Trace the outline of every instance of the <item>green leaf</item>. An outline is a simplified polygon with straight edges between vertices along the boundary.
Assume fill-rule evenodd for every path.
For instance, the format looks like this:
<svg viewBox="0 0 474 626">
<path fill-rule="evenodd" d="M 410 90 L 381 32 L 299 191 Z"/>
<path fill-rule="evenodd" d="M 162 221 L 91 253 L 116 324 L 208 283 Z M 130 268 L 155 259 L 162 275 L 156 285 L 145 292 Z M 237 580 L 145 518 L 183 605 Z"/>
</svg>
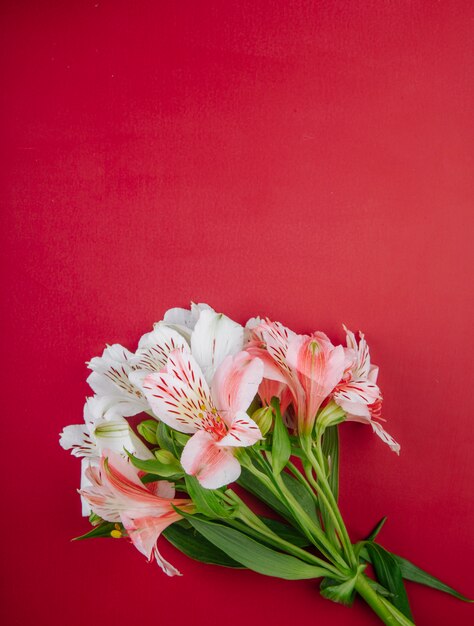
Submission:
<svg viewBox="0 0 474 626">
<path fill-rule="evenodd" d="M 377 582 L 372 579 L 368 577 L 365 578 L 365 579 L 368 585 L 377 593 L 385 597 L 390 598 L 394 595 L 388 591 L 388 590 Z"/>
<path fill-rule="evenodd" d="M 247 491 L 262 501 L 279 514 L 290 521 L 292 520 L 291 515 L 284 504 L 277 498 L 267 486 L 263 483 L 249 470 L 242 466 L 240 476 L 237 483 Z"/>
<path fill-rule="evenodd" d="M 277 476 L 281 473 L 291 456 L 291 444 L 289 435 L 286 427 L 283 422 L 280 409 L 280 404 L 278 399 L 274 397 L 271 402 L 275 415 L 272 444 L 272 465 L 273 471 Z"/>
<path fill-rule="evenodd" d="M 187 556 L 193 559 L 201 562 L 234 568 L 243 568 L 242 565 L 228 556 L 221 550 L 215 546 L 193 528 L 188 525 L 188 529 L 181 523 L 174 523 L 162 532 L 163 534 L 170 543 Z"/>
<path fill-rule="evenodd" d="M 293 525 L 296 523 L 290 511 L 286 508 L 285 504 L 274 495 L 271 490 L 250 471 L 243 466 L 241 474 L 237 483 L 247 491 L 261 500 L 276 512 Z M 315 523 L 319 525 L 319 520 L 316 511 L 315 504 L 311 496 L 305 488 L 299 481 L 289 474 L 282 472 L 281 477 L 287 487 L 293 494 L 298 501 L 300 505 Z"/>
<path fill-rule="evenodd" d="M 157 445 L 158 441 L 156 435 L 158 424 L 157 420 L 153 419 L 147 419 L 138 424 L 137 429 L 138 433 L 149 443 L 153 445 Z"/>
<path fill-rule="evenodd" d="M 157 426 L 156 433 L 157 441 L 160 448 L 176 454 L 176 446 L 171 433 L 170 429 L 167 425 L 160 421 Z"/>
<path fill-rule="evenodd" d="M 387 516 L 384 516 L 378 523 L 367 537 L 367 541 L 372 542 L 373 542 L 380 532 L 382 528 L 387 520 Z"/>
<path fill-rule="evenodd" d="M 429 574 L 409 561 L 399 556 L 392 553 L 392 556 L 400 568 L 401 574 L 405 579 L 433 588 L 451 595 L 460 600 L 472 603 L 474 600 L 468 598 L 455 590 L 451 587 L 442 582 L 437 578 Z"/>
<path fill-rule="evenodd" d="M 323 436 L 322 447 L 323 453 L 328 460 L 328 481 L 336 501 L 338 500 L 339 480 L 339 441 L 338 426 L 337 425 L 326 428 Z"/>
<path fill-rule="evenodd" d="M 315 502 L 314 502 L 313 498 L 304 485 L 289 473 L 282 472 L 281 477 L 286 486 L 307 514 L 315 524 L 320 525 L 320 521 L 317 514 Z"/>
<path fill-rule="evenodd" d="M 323 579 L 320 586 L 320 591 L 322 596 L 334 602 L 347 606 L 351 606 L 353 603 L 356 591 L 355 590 L 355 584 L 358 576 L 366 566 L 361 565 L 353 576 L 341 582 L 328 577 Z"/>
<path fill-rule="evenodd" d="M 376 574 L 378 582 L 388 590 L 392 595 L 390 602 L 404 615 L 412 621 L 412 616 L 407 595 L 404 585 L 400 567 L 392 554 L 376 543 L 367 542 L 365 546 Z"/>
<path fill-rule="evenodd" d="M 260 517 L 261 521 L 271 530 L 282 539 L 298 547 L 305 547 L 311 544 L 309 540 L 305 537 L 296 529 L 289 525 L 276 520 L 264 517 Z"/>
<path fill-rule="evenodd" d="M 292 556 L 278 552 L 258 542 L 241 532 L 221 524 L 204 520 L 179 511 L 182 515 L 188 519 L 192 526 L 208 540 L 232 558 L 246 567 L 261 574 L 289 580 L 318 578 L 328 574 L 325 569 L 307 564 Z"/>
<path fill-rule="evenodd" d="M 168 460 L 165 462 L 156 458 L 154 459 L 145 460 L 139 459 L 132 454 L 127 452 L 128 455 L 133 465 L 138 468 L 150 474 L 154 474 L 158 477 L 164 478 L 175 477 L 177 476 L 182 477 L 184 473 L 178 461 L 173 457 L 174 461 Z"/>
<path fill-rule="evenodd" d="M 198 512 L 208 517 L 215 518 L 223 518 L 230 517 L 232 512 L 229 508 L 225 507 L 220 499 L 213 490 L 203 488 L 195 477 L 189 475 L 185 475 L 185 482 L 188 493 L 196 507 Z"/>
<path fill-rule="evenodd" d="M 95 527 L 88 532 L 80 536 L 73 538 L 72 541 L 77 541 L 91 538 L 102 537 L 111 537 L 111 531 L 115 530 L 115 524 L 108 522 L 104 522 Z"/>
</svg>

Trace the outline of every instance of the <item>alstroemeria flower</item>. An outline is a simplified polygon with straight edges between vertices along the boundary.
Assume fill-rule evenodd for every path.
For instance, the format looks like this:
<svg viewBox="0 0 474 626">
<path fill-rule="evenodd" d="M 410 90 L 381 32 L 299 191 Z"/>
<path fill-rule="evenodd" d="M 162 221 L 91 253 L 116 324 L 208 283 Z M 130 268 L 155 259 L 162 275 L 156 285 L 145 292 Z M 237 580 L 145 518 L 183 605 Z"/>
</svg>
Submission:
<svg viewBox="0 0 474 626">
<path fill-rule="evenodd" d="M 82 458 L 81 471 L 81 488 L 88 486 L 89 482 L 86 475 L 86 469 L 90 464 L 97 465 L 104 450 L 110 450 L 125 456 L 125 450 L 133 453 L 140 459 L 154 458 L 152 454 L 133 431 L 126 420 L 116 412 L 116 405 L 114 399 L 110 397 L 99 397 L 95 396 L 86 399 L 84 407 L 84 424 L 66 426 L 60 434 L 60 445 L 66 450 L 71 450 L 71 455 Z M 89 507 L 83 498 L 82 512 L 85 517 L 91 513 Z"/>
<path fill-rule="evenodd" d="M 165 370 L 160 373 L 152 373 L 145 378 L 143 386 L 147 398 L 156 416 L 175 430 L 193 435 L 185 445 L 181 458 L 181 464 L 187 473 L 196 477 L 205 488 L 215 489 L 234 481 L 240 476 L 240 465 L 233 453 L 233 448 L 249 446 L 262 438 L 259 428 L 246 412 L 257 391 L 263 372 L 263 364 L 259 359 L 253 358 L 246 352 L 240 352 L 234 356 L 228 355 L 221 360 L 220 355 L 229 347 L 225 345 L 214 353 L 207 353 L 204 345 L 200 355 L 201 359 L 214 355 L 206 372 L 212 372 L 216 363 L 221 361 L 211 379 L 209 385 L 200 366 L 194 356 L 184 350 L 175 350 L 170 354 Z"/>
<path fill-rule="evenodd" d="M 154 558 L 168 576 L 179 575 L 178 571 L 160 555 L 157 545 L 158 538 L 166 527 L 182 518 L 175 510 L 174 506 L 184 511 L 193 512 L 192 500 L 175 498 L 174 486 L 166 480 L 143 484 L 139 478 L 140 472 L 126 460 L 113 453 L 108 453 L 101 458 L 99 467 L 90 466 L 87 470 L 87 476 L 90 482 L 90 487 L 79 491 L 90 505 L 92 511 L 106 521 L 122 523 L 135 547 L 150 560 Z"/>
<path fill-rule="evenodd" d="M 333 399 L 346 413 L 347 420 L 370 424 L 373 430 L 394 452 L 399 453 L 400 445 L 387 433 L 376 419 L 380 419 L 382 400 L 382 395 L 377 384 L 378 366 L 371 365 L 369 349 L 363 334 L 359 333 L 360 340 L 358 344 L 354 334 L 344 327 L 346 332 L 347 347 L 345 351 L 346 355 L 346 366 L 343 378 L 333 391 Z"/>
<path fill-rule="evenodd" d="M 324 333 L 318 332 L 308 335 L 298 335 L 277 322 L 265 320 L 250 329 L 250 344 L 245 348 L 252 354 L 262 359 L 265 365 L 264 378 L 285 383 L 290 391 L 297 416 L 298 430 L 301 434 L 311 433 L 318 409 L 341 379 L 344 371 L 345 358 L 342 346 L 334 346 Z"/>
</svg>

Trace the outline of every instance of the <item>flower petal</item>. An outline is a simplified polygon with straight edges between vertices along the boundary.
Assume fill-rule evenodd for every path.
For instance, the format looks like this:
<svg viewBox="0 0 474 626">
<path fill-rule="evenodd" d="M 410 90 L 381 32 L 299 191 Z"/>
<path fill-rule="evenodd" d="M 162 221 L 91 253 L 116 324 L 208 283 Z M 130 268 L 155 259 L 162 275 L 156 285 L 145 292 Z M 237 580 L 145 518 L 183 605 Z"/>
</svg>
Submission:
<svg viewBox="0 0 474 626">
<path fill-rule="evenodd" d="M 334 347 L 330 341 L 324 333 L 317 332 L 310 336 L 304 335 L 295 336 L 290 340 L 288 348 L 287 359 L 291 367 L 297 370 L 306 395 L 306 415 L 302 418 L 306 428 L 310 429 L 319 408 L 324 400 L 336 386 L 343 376 L 345 364 L 345 355 L 342 346 Z M 301 407 L 298 405 L 299 416 L 301 420 Z"/>
<path fill-rule="evenodd" d="M 71 455 L 78 457 L 91 457 L 96 458 L 100 456 L 100 452 L 95 442 L 91 437 L 87 425 L 82 424 L 80 425 L 72 425 L 66 426 L 60 434 L 60 439 L 59 443 L 64 450 L 71 450 Z"/>
<path fill-rule="evenodd" d="M 126 451 L 133 453 L 140 459 L 153 459 L 153 455 L 150 451 L 135 434 L 127 421 L 123 417 L 119 417 L 112 420 L 101 420 L 95 423 L 93 433 L 95 439 L 100 450 L 107 450 L 124 455 Z"/>
<path fill-rule="evenodd" d="M 344 408 L 344 402 L 355 403 L 362 403 L 366 405 L 369 405 L 376 401 L 380 396 L 380 390 L 376 384 L 367 379 L 358 379 L 339 384 L 334 394 L 334 398 L 338 404 Z"/>
<path fill-rule="evenodd" d="M 154 330 L 142 336 L 139 342 L 138 348 L 134 356 L 130 358 L 130 362 L 133 367 L 150 372 L 153 371 L 160 372 L 165 366 L 169 355 L 173 350 L 180 349 L 184 351 L 189 351 L 190 349 L 188 344 L 181 334 L 171 328 L 156 323 Z"/>
<path fill-rule="evenodd" d="M 263 438 L 260 430 L 257 424 L 245 412 L 241 411 L 234 415 L 232 421 L 229 425 L 229 432 L 221 439 L 216 444 L 222 447 L 243 447 L 252 445 Z"/>
<path fill-rule="evenodd" d="M 200 430 L 193 435 L 184 447 L 181 457 L 181 463 L 185 471 L 189 474 L 195 476 L 203 487 L 210 489 L 216 489 L 237 480 L 241 471 L 240 464 L 230 451 L 219 446 L 211 434 L 207 433 L 206 431 Z"/>
<path fill-rule="evenodd" d="M 216 370 L 227 356 L 236 354 L 243 349 L 243 327 L 224 315 L 216 313 L 210 310 L 202 310 L 191 337 L 191 347 L 193 355 L 203 372 L 205 379 L 210 383 Z"/>
<path fill-rule="evenodd" d="M 192 333 L 202 311 L 207 310 L 214 311 L 209 305 L 202 303 L 191 303 L 191 309 L 174 308 L 170 309 L 165 313 L 163 321 L 158 324 L 161 325 L 165 325 L 177 331 L 185 338 L 189 341 Z"/>
<path fill-rule="evenodd" d="M 191 354 L 176 350 L 170 354 L 166 368 L 166 372 L 148 374 L 143 383 L 144 392 L 153 411 L 156 416 L 171 427 L 181 432 L 192 433 L 202 426 L 202 421 L 207 411 L 212 411 L 213 407 L 207 382 L 203 378 L 201 371 Z"/>
<path fill-rule="evenodd" d="M 388 445 L 392 451 L 399 455 L 400 449 L 400 445 L 395 441 L 391 435 L 384 430 L 380 423 L 372 420 L 370 423 L 374 432 L 380 437 L 382 441 Z"/>
<path fill-rule="evenodd" d="M 236 413 L 247 409 L 256 395 L 263 376 L 263 363 L 260 359 L 252 357 L 248 352 L 243 351 L 234 356 L 226 357 L 216 371 L 211 384 L 212 397 L 217 409 L 227 423 L 226 417 L 231 418 Z"/>
<path fill-rule="evenodd" d="M 131 416 L 146 410 L 148 406 L 140 389 L 135 386 L 129 379 L 128 375 L 132 370 L 131 360 L 134 354 L 118 344 L 106 347 L 101 357 L 94 357 L 88 364 L 89 368 L 93 370 L 87 380 L 88 383 L 97 395 L 115 398 L 116 411 L 123 416 Z"/>
<path fill-rule="evenodd" d="M 169 576 L 180 575 L 179 571 L 162 557 L 159 552 L 156 545 L 159 537 L 163 530 L 182 517 L 177 513 L 173 511 L 165 516 L 155 517 L 143 517 L 132 520 L 125 514 L 121 515 L 121 520 L 132 542 L 137 549 L 151 561 L 154 555 L 158 563 L 164 572 Z"/>
</svg>

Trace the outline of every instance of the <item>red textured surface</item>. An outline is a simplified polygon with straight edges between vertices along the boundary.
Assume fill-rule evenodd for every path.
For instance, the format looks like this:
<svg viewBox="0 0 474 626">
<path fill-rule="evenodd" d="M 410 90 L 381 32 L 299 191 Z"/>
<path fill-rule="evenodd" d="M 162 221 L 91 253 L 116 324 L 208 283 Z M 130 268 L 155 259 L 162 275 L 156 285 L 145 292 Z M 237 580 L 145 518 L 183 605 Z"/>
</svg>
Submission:
<svg viewBox="0 0 474 626">
<path fill-rule="evenodd" d="M 472 327 L 473 152 L 473 11 L 471 2 L 132 2 L 92 1 L 2 2 L 3 56 L 3 185 L 6 204 L 1 232 L 5 303 L 3 315 L 2 459 L 5 463 L 3 624 L 29 626 L 82 626 L 93 623 L 136 624 L 144 623 L 207 624 L 220 617 L 228 626 L 297 623 L 365 625 L 378 623 L 361 601 L 351 611 L 319 598 L 314 582 L 287 582 L 196 564 L 164 545 L 163 552 L 184 572 L 184 578 L 168 579 L 124 541 L 68 542 L 86 529 L 76 494 L 80 464 L 57 446 L 62 426 L 80 421 L 86 389 L 84 361 L 101 352 L 105 343 L 121 342 L 131 348 L 168 307 L 202 300 L 242 322 L 255 313 L 266 314 L 302 331 L 318 328 L 341 340 L 340 323 L 365 330 L 381 375 L 388 431 L 403 445 L 399 459 L 362 425 L 343 426 L 341 503 L 354 539 L 363 536 L 383 514 L 390 516 L 381 541 L 472 596 L 473 528 Z M 473 624 L 474 609 L 436 592 L 410 584 L 409 591 L 418 625 Z"/>
</svg>

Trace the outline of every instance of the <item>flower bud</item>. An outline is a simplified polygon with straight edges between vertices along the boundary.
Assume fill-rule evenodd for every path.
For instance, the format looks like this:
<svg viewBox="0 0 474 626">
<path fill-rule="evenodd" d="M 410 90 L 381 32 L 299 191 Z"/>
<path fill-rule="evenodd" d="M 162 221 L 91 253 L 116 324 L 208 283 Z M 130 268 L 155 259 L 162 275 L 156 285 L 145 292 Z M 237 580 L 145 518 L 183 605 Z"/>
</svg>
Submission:
<svg viewBox="0 0 474 626">
<path fill-rule="evenodd" d="M 346 414 L 344 410 L 333 401 L 331 401 L 320 411 L 317 417 L 316 423 L 316 427 L 317 433 L 321 435 L 328 427 L 336 425 L 342 422 L 346 419 Z"/>
<path fill-rule="evenodd" d="M 138 433 L 149 443 L 153 445 L 157 445 L 158 443 L 156 435 L 157 427 L 157 421 L 153 419 L 149 419 L 141 422 L 137 427 Z"/>
<path fill-rule="evenodd" d="M 167 450 L 158 450 L 154 452 L 154 454 L 156 459 L 163 465 L 168 466 L 172 468 L 178 473 L 182 472 L 181 466 L 178 460 L 172 453 Z"/>
<path fill-rule="evenodd" d="M 273 421 L 273 409 L 268 406 L 264 406 L 257 410 L 253 413 L 252 418 L 256 423 L 259 427 L 263 437 L 268 433 L 272 425 Z"/>
</svg>

